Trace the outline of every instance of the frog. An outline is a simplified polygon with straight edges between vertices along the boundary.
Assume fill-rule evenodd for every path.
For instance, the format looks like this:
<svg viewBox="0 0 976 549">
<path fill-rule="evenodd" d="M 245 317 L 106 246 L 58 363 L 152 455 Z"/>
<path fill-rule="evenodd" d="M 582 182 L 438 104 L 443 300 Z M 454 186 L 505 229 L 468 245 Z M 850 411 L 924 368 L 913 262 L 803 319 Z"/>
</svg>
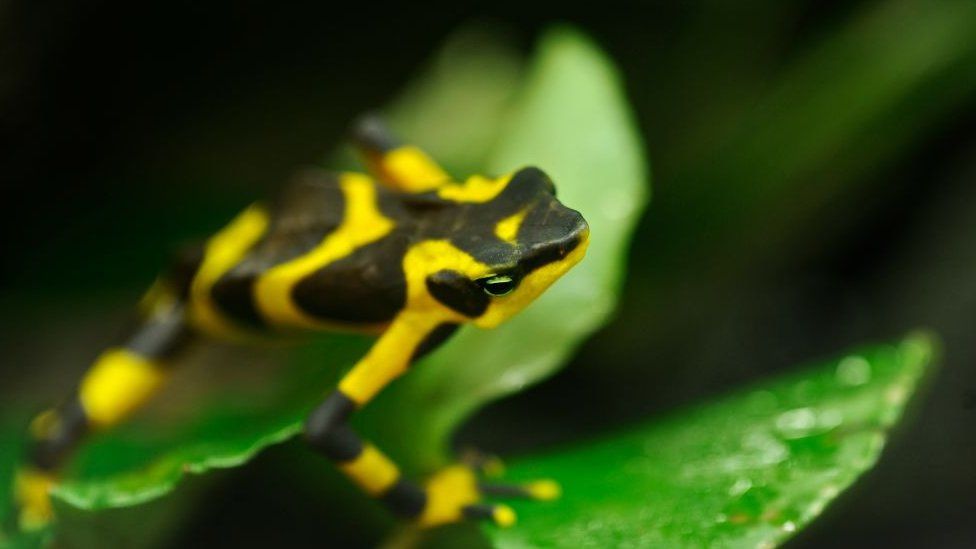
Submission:
<svg viewBox="0 0 976 549">
<path fill-rule="evenodd" d="M 484 473 L 493 459 L 462 460 L 437 471 L 424 484 L 405 477 L 393 459 L 353 430 L 349 420 L 421 358 L 445 343 L 463 324 L 491 330 L 523 309 L 585 257 L 590 228 L 581 213 L 560 203 L 553 180 L 538 167 L 524 167 L 498 177 L 475 175 L 457 181 L 420 147 L 400 141 L 379 116 L 366 115 L 351 125 L 351 142 L 363 160 L 365 172 L 330 171 L 317 167 L 301 169 L 272 202 L 254 202 L 210 238 L 179 253 L 141 299 L 138 318 L 121 339 L 98 355 L 67 400 L 39 414 L 29 425 L 29 448 L 13 483 L 20 529 L 41 529 L 55 520 L 49 495 L 71 455 L 89 435 L 114 427 L 141 409 L 164 385 L 189 342 L 210 338 L 246 343 L 256 337 L 283 337 L 292 333 L 348 331 L 374 335 L 374 343 L 308 415 L 302 429 L 307 446 L 331 460 L 348 479 L 398 517 L 425 528 L 468 520 L 486 520 L 507 528 L 517 520 L 510 506 L 489 498 L 518 497 L 545 500 L 559 497 L 559 484 L 547 479 L 518 484 L 487 483 Z"/>
</svg>

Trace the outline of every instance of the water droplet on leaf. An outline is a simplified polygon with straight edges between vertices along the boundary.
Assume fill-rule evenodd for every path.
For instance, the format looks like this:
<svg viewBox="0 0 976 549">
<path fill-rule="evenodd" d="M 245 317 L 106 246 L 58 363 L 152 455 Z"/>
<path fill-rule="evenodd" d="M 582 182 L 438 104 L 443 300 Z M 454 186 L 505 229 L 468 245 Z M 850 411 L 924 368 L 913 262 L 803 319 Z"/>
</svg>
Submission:
<svg viewBox="0 0 976 549">
<path fill-rule="evenodd" d="M 738 478 L 735 482 L 729 489 L 729 495 L 734 497 L 742 495 L 745 492 L 752 487 L 752 481 L 747 478 Z"/>
<path fill-rule="evenodd" d="M 788 411 L 781 414 L 777 417 L 775 423 L 777 431 L 785 438 L 791 439 L 809 436 L 817 428 L 817 418 L 816 414 L 812 408 L 805 407 Z"/>
<path fill-rule="evenodd" d="M 844 358 L 838 364 L 836 371 L 836 378 L 839 383 L 846 386 L 858 386 L 863 385 L 870 381 L 871 377 L 871 368 L 870 364 L 864 357 L 853 355 Z"/>
</svg>

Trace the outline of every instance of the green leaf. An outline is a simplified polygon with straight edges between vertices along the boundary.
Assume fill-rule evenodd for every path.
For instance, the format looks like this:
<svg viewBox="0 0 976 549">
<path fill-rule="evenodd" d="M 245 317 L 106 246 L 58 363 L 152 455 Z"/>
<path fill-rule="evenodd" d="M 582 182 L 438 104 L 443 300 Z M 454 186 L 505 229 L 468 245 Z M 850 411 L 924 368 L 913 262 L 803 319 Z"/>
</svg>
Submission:
<svg viewBox="0 0 976 549">
<path fill-rule="evenodd" d="M 835 360 L 759 385 L 741 393 L 593 443 L 513 463 L 508 476 L 517 479 L 552 477 L 563 483 L 564 497 L 544 507 L 532 502 L 517 504 L 520 522 L 512 529 L 485 528 L 498 547 L 611 547 L 622 546 L 697 547 L 771 547 L 789 538 L 821 513 L 824 507 L 877 461 L 889 430 L 898 420 L 934 355 L 934 342 L 926 335 L 912 335 L 896 345 L 862 348 Z"/>
<path fill-rule="evenodd" d="M 626 253 L 631 233 L 648 197 L 647 170 L 641 153 L 642 148 L 614 66 L 587 38 L 567 28 L 557 28 L 544 36 L 523 91 L 499 134 L 501 142 L 488 161 L 488 173 L 505 173 L 526 165 L 537 165 L 552 175 L 562 202 L 581 211 L 591 227 L 591 244 L 586 258 L 527 309 L 501 327 L 489 332 L 466 326 L 457 337 L 384 395 L 370 426 L 382 433 L 383 440 L 395 444 L 395 455 L 408 457 L 419 469 L 431 469 L 444 461 L 446 441 L 455 426 L 485 403 L 522 389 L 555 372 L 587 336 L 605 323 L 615 306 L 626 267 Z M 391 414 L 391 409 L 416 411 L 409 414 Z"/>
<path fill-rule="evenodd" d="M 553 175 L 565 204 L 580 209 L 592 226 L 590 256 L 520 316 L 500 329 L 485 332 L 467 328 L 444 348 L 413 368 L 412 373 L 367 409 L 368 416 L 359 420 L 367 435 L 412 469 L 428 469 L 446 459 L 446 440 L 455 426 L 468 414 L 487 401 L 518 390 L 555 371 L 583 339 L 605 322 L 617 299 L 630 232 L 646 200 L 646 174 L 639 142 L 615 72 L 608 61 L 586 38 L 566 28 L 547 33 L 526 80 L 519 80 L 519 62 L 502 46 L 484 47 L 485 37 L 468 35 L 450 45 L 421 84 L 415 85 L 394 113 L 394 121 L 408 139 L 414 136 L 453 169 L 480 167 L 495 173 L 511 172 L 527 162 L 539 165 Z M 59 526 L 65 538 L 98 540 L 85 529 L 86 518 L 99 530 L 109 527 L 97 518 L 107 510 L 146 504 L 171 492 L 189 475 L 242 465 L 262 449 L 298 434 L 304 414 L 332 387 L 337 376 L 369 347 L 367 339 L 345 336 L 329 336 L 291 354 L 289 367 L 250 384 L 235 381 L 259 359 L 251 356 L 210 356 L 211 360 L 230 364 L 217 384 L 192 377 L 201 365 L 183 364 L 173 385 L 181 387 L 157 400 L 185 403 L 175 411 L 147 414 L 117 430 L 97 437 L 81 450 L 53 495 L 60 515 L 72 517 L 71 524 Z M 193 393 L 198 385 L 219 386 L 212 393 L 183 398 L 180 391 Z M 456 146 L 469 135 L 478 148 Z M 499 143 L 489 155 L 481 149 Z"/>
<path fill-rule="evenodd" d="M 187 477 L 242 465 L 267 446 L 287 440 L 298 433 L 305 414 L 337 376 L 335 368 L 300 359 L 300 355 L 327 357 L 340 363 L 351 363 L 368 345 L 364 337 L 327 338 L 299 349 L 291 367 L 275 373 L 266 362 L 280 357 L 279 353 L 250 349 L 207 349 L 192 355 L 178 372 L 171 385 L 157 400 L 153 410 L 111 432 L 98 435 L 80 449 L 52 494 L 58 520 L 56 531 L 59 540 L 69 541 L 72 547 L 155 547 L 181 518 L 193 511 L 192 503 L 211 483 L 198 478 L 187 484 Z M 6 437 L 0 439 L 0 486 L 10 486 L 17 460 L 22 454 L 24 420 L 4 422 L 0 430 Z M 202 377 L 218 376 L 223 391 L 191 393 Z M 48 533 L 17 538 L 24 547 L 35 547 Z M 9 517 L 10 501 L 7 497 L 0 498 L 0 521 Z M 225 360 L 225 367 L 207 372 L 206 362 Z M 234 376 L 247 369 L 255 376 L 244 382 Z M 172 399 L 185 401 L 174 409 L 166 408 Z"/>
</svg>

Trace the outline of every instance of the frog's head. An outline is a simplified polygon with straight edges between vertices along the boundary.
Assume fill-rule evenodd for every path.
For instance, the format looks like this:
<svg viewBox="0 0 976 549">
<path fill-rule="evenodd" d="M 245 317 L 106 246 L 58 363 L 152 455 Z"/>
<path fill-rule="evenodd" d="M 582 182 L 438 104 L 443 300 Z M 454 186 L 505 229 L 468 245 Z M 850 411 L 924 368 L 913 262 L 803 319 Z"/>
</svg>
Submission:
<svg viewBox="0 0 976 549">
<path fill-rule="evenodd" d="M 464 228 L 451 234 L 451 243 L 469 257 L 454 268 L 437 270 L 427 277 L 426 286 L 431 295 L 443 304 L 466 315 L 477 326 L 487 328 L 494 327 L 523 309 L 583 258 L 588 244 L 589 227 L 580 213 L 563 205 L 556 197 L 555 187 L 549 177 L 539 169 L 529 167 L 499 179 L 471 178 L 465 183 L 440 189 L 440 197 L 464 204 L 463 214 L 457 216 L 454 226 Z"/>
</svg>

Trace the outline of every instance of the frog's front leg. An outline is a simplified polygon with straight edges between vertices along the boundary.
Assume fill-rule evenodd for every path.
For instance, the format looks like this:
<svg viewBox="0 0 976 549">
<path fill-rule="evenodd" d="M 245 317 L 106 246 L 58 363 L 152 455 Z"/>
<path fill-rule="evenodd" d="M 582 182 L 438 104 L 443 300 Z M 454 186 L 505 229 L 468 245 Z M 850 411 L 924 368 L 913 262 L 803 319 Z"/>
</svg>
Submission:
<svg viewBox="0 0 976 549">
<path fill-rule="evenodd" d="M 370 172 L 382 183 L 396 190 L 413 193 L 419 193 L 433 190 L 450 180 L 449 175 L 421 149 L 415 146 L 401 143 L 377 116 L 364 116 L 354 126 L 352 132 L 352 141 L 363 157 Z"/>
<path fill-rule="evenodd" d="M 311 446 L 336 463 L 339 469 L 365 492 L 381 501 L 395 514 L 413 520 L 426 527 L 459 521 L 465 518 L 491 520 L 502 526 L 512 525 L 515 519 L 514 513 L 507 505 L 482 503 L 482 495 L 546 498 L 554 493 L 550 482 L 548 491 L 537 489 L 542 485 L 509 486 L 481 483 L 476 473 L 477 466 L 453 465 L 435 474 L 424 487 L 403 477 L 397 465 L 377 448 L 359 437 L 348 424 L 349 418 L 367 403 L 390 382 L 406 371 L 411 361 L 446 339 L 457 326 L 452 324 L 433 325 L 410 319 L 396 320 L 364 358 L 340 381 L 338 389 L 326 398 L 308 417 L 305 427 L 305 435 Z"/>
</svg>

